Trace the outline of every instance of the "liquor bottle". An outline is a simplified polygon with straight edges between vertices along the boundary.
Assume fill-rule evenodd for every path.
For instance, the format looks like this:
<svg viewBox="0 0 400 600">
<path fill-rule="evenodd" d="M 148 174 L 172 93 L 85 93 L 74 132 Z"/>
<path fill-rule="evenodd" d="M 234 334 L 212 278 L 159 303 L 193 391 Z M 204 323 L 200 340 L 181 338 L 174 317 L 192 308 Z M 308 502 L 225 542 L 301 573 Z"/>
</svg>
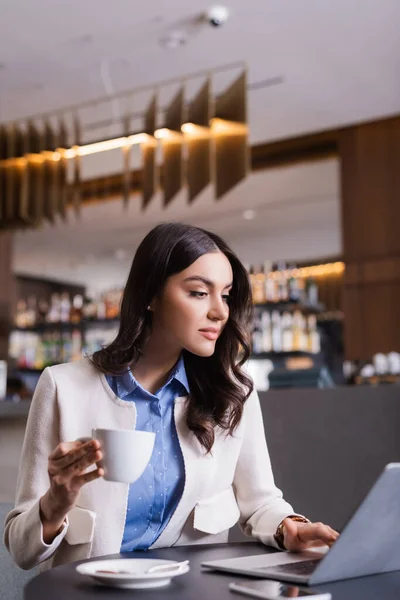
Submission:
<svg viewBox="0 0 400 600">
<path fill-rule="evenodd" d="M 88 301 L 84 303 L 83 308 L 83 316 L 85 320 L 93 320 L 97 318 L 97 308 L 96 304 L 93 300 L 89 299 Z"/>
<path fill-rule="evenodd" d="M 29 296 L 28 298 L 25 319 L 26 317 L 26 326 L 29 327 L 33 327 L 36 325 L 37 319 L 37 306 L 36 297 L 34 296 Z"/>
<path fill-rule="evenodd" d="M 292 323 L 293 327 L 293 350 L 297 352 L 304 350 L 304 345 L 302 327 L 302 315 L 300 311 L 296 310 L 293 314 L 293 319 Z"/>
<path fill-rule="evenodd" d="M 83 313 L 83 299 L 82 295 L 78 294 L 76 294 L 73 298 L 72 306 L 70 312 L 70 322 L 74 324 L 77 324 L 81 322 Z"/>
<path fill-rule="evenodd" d="M 120 292 L 114 289 L 106 294 L 105 302 L 106 306 L 106 319 L 117 319 L 119 312 L 119 307 L 121 296 Z"/>
<path fill-rule="evenodd" d="M 15 323 L 17 327 L 22 328 L 26 328 L 27 326 L 27 321 L 26 316 L 27 306 L 26 301 L 21 299 L 17 303 L 17 309 L 15 319 Z"/>
<path fill-rule="evenodd" d="M 298 279 L 294 276 L 295 270 L 295 266 L 293 265 L 289 268 L 290 272 L 290 275 L 288 281 L 288 290 L 289 298 L 290 302 L 297 303 L 299 300 L 299 292 Z"/>
<path fill-rule="evenodd" d="M 102 320 L 104 320 L 106 317 L 106 306 L 104 300 L 102 296 L 100 296 L 97 302 L 97 319 Z"/>
<path fill-rule="evenodd" d="M 307 279 L 306 284 L 306 293 L 307 299 L 310 304 L 314 306 L 318 304 L 318 287 L 316 282 L 315 279 L 311 277 Z"/>
<path fill-rule="evenodd" d="M 248 273 L 251 290 L 253 301 L 254 303 L 254 267 L 251 265 L 250 265 Z"/>
<path fill-rule="evenodd" d="M 265 290 L 266 302 L 273 303 L 277 301 L 277 282 L 274 277 L 273 267 L 272 263 L 269 263 L 268 270 L 265 270 L 266 275 L 265 284 Z"/>
<path fill-rule="evenodd" d="M 251 337 L 252 341 L 252 351 L 255 355 L 259 354 L 263 352 L 263 339 L 261 327 L 261 320 L 259 315 L 257 314 L 254 319 L 253 324 L 253 328 Z"/>
<path fill-rule="evenodd" d="M 307 302 L 306 291 L 306 284 L 304 278 L 300 277 L 298 278 L 297 279 L 297 284 L 299 300 L 300 303 L 305 303 Z"/>
<path fill-rule="evenodd" d="M 46 322 L 49 310 L 49 304 L 47 300 L 45 299 L 41 298 L 38 300 L 37 315 L 37 320 L 38 324 L 42 324 Z"/>
<path fill-rule="evenodd" d="M 47 321 L 51 323 L 59 323 L 61 318 L 61 299 L 59 293 L 52 293 L 50 303 L 50 308 L 47 317 Z"/>
<path fill-rule="evenodd" d="M 281 316 L 279 312 L 275 310 L 271 312 L 272 332 L 272 348 L 273 352 L 282 352 L 282 337 Z"/>
<path fill-rule="evenodd" d="M 304 314 L 300 313 L 300 319 L 299 317 L 300 327 L 300 350 L 304 352 L 308 352 L 308 341 L 307 326 L 307 322 L 306 318 Z"/>
<path fill-rule="evenodd" d="M 320 339 L 320 335 L 317 326 L 317 321 L 315 315 L 309 315 L 308 318 L 308 351 L 315 354 L 319 353 L 321 348 Z"/>
<path fill-rule="evenodd" d="M 278 278 L 278 302 L 287 302 L 289 298 L 288 288 L 288 284 L 286 272 L 286 266 L 284 262 L 279 263 L 277 272 Z"/>
<path fill-rule="evenodd" d="M 265 283 L 266 279 L 263 265 L 260 269 L 254 276 L 253 291 L 253 302 L 256 304 L 261 304 L 265 303 L 266 299 L 265 292 Z"/>
<path fill-rule="evenodd" d="M 261 318 L 262 346 L 262 352 L 268 353 L 272 351 L 272 342 L 271 319 L 271 314 L 267 311 L 263 311 Z"/>
<path fill-rule="evenodd" d="M 60 305 L 60 321 L 63 323 L 68 323 L 70 320 L 71 304 L 68 292 L 64 292 L 61 294 Z"/>
<path fill-rule="evenodd" d="M 282 325 L 282 351 L 289 352 L 293 351 L 293 318 L 292 314 L 288 312 L 284 312 L 281 319 Z"/>
</svg>

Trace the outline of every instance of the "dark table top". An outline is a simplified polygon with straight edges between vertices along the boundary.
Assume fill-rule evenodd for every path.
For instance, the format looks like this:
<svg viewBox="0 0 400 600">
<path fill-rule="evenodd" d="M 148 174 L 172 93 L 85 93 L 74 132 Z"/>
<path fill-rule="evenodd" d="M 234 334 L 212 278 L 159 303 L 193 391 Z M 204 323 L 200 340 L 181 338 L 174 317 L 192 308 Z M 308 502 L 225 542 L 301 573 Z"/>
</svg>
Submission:
<svg viewBox="0 0 400 600">
<path fill-rule="evenodd" d="M 151 551 L 108 556 L 103 558 L 160 558 L 180 561 L 190 559 L 190 571 L 185 575 L 175 578 L 168 587 L 149 590 L 136 590 L 107 588 L 93 582 L 75 571 L 76 563 L 57 567 L 37 576 L 26 585 L 24 594 L 25 600 L 123 600 L 131 596 L 138 600 L 152 600 L 235 600 L 239 598 L 250 598 L 246 596 L 232 595 L 227 586 L 232 581 L 249 579 L 244 576 L 227 573 L 221 573 L 202 570 L 200 564 L 207 560 L 252 555 L 271 551 L 261 544 L 251 542 L 247 543 L 184 546 L 160 549 Z M 400 600 L 400 571 L 387 574 L 360 578 L 317 586 L 311 589 L 315 591 L 329 591 L 332 595 L 332 600 Z M 91 560 L 99 560 L 98 557 Z"/>
</svg>

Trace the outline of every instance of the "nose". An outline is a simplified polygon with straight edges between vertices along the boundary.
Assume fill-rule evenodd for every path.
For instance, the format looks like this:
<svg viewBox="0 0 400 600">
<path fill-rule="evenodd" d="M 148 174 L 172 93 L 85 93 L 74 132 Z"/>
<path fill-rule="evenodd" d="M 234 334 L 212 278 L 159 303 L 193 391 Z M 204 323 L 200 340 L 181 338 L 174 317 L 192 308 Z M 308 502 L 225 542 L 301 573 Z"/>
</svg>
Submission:
<svg viewBox="0 0 400 600">
<path fill-rule="evenodd" d="M 229 308 L 225 301 L 220 297 L 216 297 L 218 298 L 213 298 L 209 308 L 208 318 L 213 321 L 226 321 L 229 315 Z"/>
</svg>

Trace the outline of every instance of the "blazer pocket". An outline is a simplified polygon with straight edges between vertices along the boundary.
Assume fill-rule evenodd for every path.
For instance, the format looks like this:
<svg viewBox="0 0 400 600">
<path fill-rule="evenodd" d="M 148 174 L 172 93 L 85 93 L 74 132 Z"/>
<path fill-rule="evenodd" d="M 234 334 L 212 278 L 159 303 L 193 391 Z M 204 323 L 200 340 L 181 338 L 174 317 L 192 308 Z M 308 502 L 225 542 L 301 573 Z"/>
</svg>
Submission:
<svg viewBox="0 0 400 600">
<path fill-rule="evenodd" d="M 240 513 L 232 486 L 227 489 L 209 498 L 199 501 L 196 505 L 194 511 L 194 529 L 211 534 L 216 534 L 226 530 L 233 526 L 239 519 Z"/>
<path fill-rule="evenodd" d="M 96 516 L 95 512 L 76 506 L 70 510 L 67 517 L 68 521 L 68 529 L 65 537 L 65 541 L 72 545 L 88 543 L 92 542 L 94 534 Z"/>
</svg>

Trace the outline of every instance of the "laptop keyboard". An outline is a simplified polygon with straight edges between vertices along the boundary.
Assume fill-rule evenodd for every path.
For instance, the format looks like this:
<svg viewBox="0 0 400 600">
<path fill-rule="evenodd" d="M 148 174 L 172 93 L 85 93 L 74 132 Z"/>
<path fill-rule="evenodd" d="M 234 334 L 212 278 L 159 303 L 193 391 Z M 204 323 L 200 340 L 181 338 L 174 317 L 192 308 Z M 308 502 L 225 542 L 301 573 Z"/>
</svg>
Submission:
<svg viewBox="0 0 400 600">
<path fill-rule="evenodd" d="M 305 576 L 311 575 L 320 561 L 320 559 L 315 560 L 310 560 L 292 563 L 287 563 L 274 566 L 257 568 L 257 570 L 262 571 L 267 573 L 270 572 L 280 572 L 290 574 L 300 575 Z"/>
</svg>

